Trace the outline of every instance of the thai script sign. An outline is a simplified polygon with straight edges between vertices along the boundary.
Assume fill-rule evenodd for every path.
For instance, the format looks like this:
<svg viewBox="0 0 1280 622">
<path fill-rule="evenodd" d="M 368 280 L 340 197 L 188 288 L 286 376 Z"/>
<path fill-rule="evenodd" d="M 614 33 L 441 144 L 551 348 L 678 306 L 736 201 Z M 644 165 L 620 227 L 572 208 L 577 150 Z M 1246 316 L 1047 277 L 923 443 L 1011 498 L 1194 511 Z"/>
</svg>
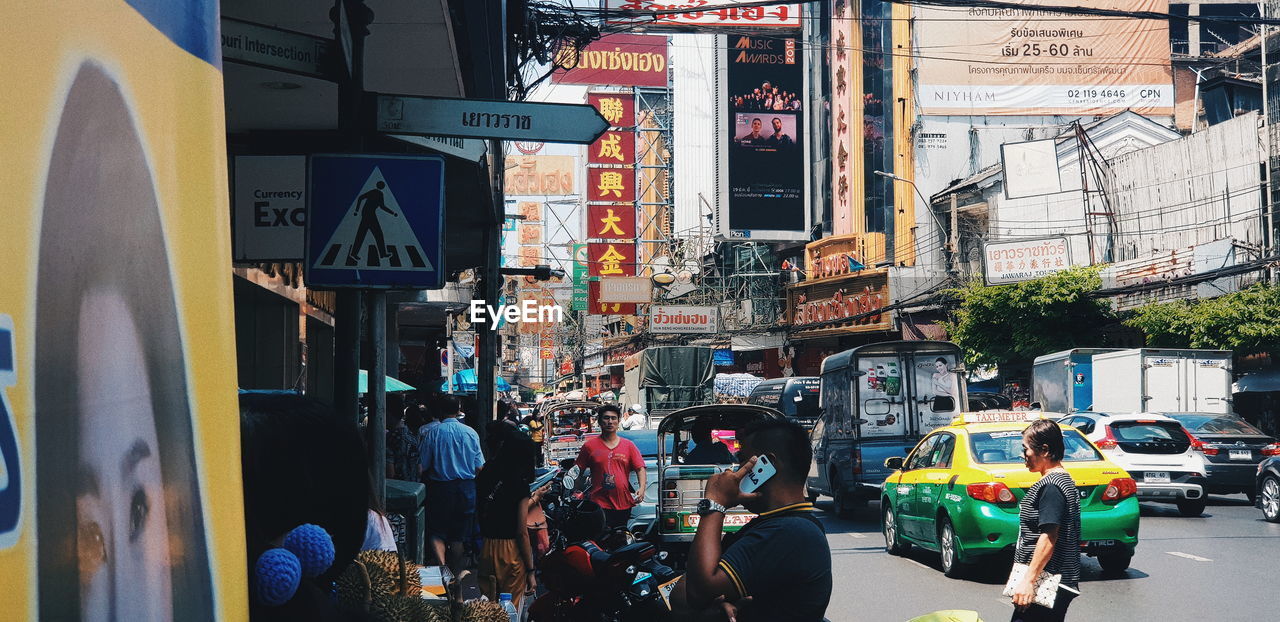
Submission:
<svg viewBox="0 0 1280 622">
<path fill-rule="evenodd" d="M 652 307 L 649 325 L 649 332 L 659 334 L 668 333 L 694 333 L 713 334 L 718 332 L 718 317 L 717 308 L 713 306 L 662 306 L 656 305 Z"/>
<path fill-rule="evenodd" d="M 556 83 L 665 87 L 668 81 L 667 50 L 667 40 L 666 36 L 615 34 L 603 37 L 580 49 L 569 46 L 562 47 L 555 55 L 556 70 L 552 78 Z"/>
<path fill-rule="evenodd" d="M 928 42 L 929 49 L 945 51 L 927 54 L 919 62 L 920 105 L 923 115 L 990 115 L 1109 114 L 1127 109 L 1146 115 L 1172 115 L 1174 99 L 1168 22 L 1160 20 L 1123 19 L 1062 14 L 1036 8 L 1036 4 L 1060 4 L 1051 0 L 1029 0 L 1023 8 L 999 8 L 916 6 L 915 41 Z M 1167 13 L 1169 0 L 1079 0 L 1073 6 Z"/>
<path fill-rule="evenodd" d="M 872 332 L 892 329 L 892 319 L 889 313 L 873 313 L 885 307 L 889 295 L 887 273 L 882 272 L 863 276 L 853 276 L 817 284 L 803 284 L 789 288 L 787 293 L 788 307 L 788 317 L 794 331 L 808 329 L 833 333 Z"/>
<path fill-rule="evenodd" d="M 1065 270 L 1072 265 L 1068 241 L 1065 237 L 1008 242 L 993 242 L 984 244 L 984 273 L 988 284 L 993 285 L 1014 283 L 1043 277 L 1053 273 Z"/>
<path fill-rule="evenodd" d="M 588 306 L 587 313 L 593 315 L 634 315 L 637 309 L 635 303 L 611 303 L 600 301 L 600 287 L 601 283 L 600 279 L 593 279 L 588 282 Z"/>
<path fill-rule="evenodd" d="M 504 186 L 507 196 L 533 195 L 562 196 L 575 194 L 575 160 L 573 156 L 506 156 L 506 161 Z M 542 220 L 540 218 L 528 220 Z"/>
<path fill-rule="evenodd" d="M 606 7 L 609 11 L 606 23 L 620 25 L 640 25 L 651 31 L 704 29 L 708 27 L 730 27 L 737 31 L 754 28 L 768 29 L 789 28 L 799 29 L 801 25 L 801 10 L 799 5 L 791 4 L 771 6 L 758 6 L 738 7 L 739 2 L 735 0 L 689 0 L 671 3 L 648 0 L 606 0 Z"/>
<path fill-rule="evenodd" d="M 859 234 L 829 237 L 807 244 L 805 258 L 806 277 L 809 281 L 853 274 L 865 269 L 864 255 L 865 239 Z"/>
<path fill-rule="evenodd" d="M 600 279 L 600 293 L 599 298 L 600 302 L 613 303 L 637 303 L 648 304 L 652 297 L 652 284 L 648 277 L 609 277 Z"/>
</svg>

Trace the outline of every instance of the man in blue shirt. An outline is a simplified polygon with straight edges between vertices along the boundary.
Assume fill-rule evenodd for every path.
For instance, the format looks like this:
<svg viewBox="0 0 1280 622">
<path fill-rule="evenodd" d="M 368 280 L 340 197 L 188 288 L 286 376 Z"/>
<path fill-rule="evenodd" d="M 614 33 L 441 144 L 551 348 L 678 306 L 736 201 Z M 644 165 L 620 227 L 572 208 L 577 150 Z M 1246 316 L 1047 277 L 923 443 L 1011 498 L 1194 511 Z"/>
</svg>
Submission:
<svg viewBox="0 0 1280 622">
<path fill-rule="evenodd" d="M 472 535 L 476 509 L 475 478 L 484 461 L 477 432 L 461 422 L 459 401 L 455 396 L 447 395 L 440 400 L 442 422 L 430 430 L 421 440 L 419 448 L 421 478 L 427 489 L 427 522 L 431 532 L 431 543 L 438 560 L 448 562 L 456 575 L 463 569 L 464 542 Z"/>
</svg>

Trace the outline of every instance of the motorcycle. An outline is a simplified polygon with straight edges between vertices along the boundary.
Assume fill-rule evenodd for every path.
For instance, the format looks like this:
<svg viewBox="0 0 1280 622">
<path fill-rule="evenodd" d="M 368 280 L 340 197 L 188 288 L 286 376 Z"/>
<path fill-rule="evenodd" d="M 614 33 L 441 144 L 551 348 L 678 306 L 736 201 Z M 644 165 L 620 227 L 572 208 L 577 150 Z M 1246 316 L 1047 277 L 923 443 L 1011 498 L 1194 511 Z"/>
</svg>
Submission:
<svg viewBox="0 0 1280 622">
<path fill-rule="evenodd" d="M 540 561 L 540 581 L 547 591 L 529 606 L 530 621 L 539 622 L 627 622 L 633 620 L 661 620 L 669 616 L 668 593 L 680 576 L 665 563 L 666 554 L 648 542 L 639 542 L 625 529 L 605 530 L 603 509 L 576 493 L 572 476 L 567 476 L 549 492 L 546 508 L 552 544 L 551 549 Z"/>
</svg>

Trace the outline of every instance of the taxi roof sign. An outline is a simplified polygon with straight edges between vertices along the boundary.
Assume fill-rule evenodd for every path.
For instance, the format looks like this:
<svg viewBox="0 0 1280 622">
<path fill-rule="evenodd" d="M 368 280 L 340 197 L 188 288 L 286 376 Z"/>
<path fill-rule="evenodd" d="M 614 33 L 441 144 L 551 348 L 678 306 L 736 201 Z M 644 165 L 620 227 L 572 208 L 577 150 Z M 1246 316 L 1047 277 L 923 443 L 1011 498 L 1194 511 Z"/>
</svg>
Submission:
<svg viewBox="0 0 1280 622">
<path fill-rule="evenodd" d="M 1012 423 L 1032 421 L 1045 418 L 1043 411 L 992 411 L 962 413 L 952 424 L 1002 423 Z"/>
</svg>

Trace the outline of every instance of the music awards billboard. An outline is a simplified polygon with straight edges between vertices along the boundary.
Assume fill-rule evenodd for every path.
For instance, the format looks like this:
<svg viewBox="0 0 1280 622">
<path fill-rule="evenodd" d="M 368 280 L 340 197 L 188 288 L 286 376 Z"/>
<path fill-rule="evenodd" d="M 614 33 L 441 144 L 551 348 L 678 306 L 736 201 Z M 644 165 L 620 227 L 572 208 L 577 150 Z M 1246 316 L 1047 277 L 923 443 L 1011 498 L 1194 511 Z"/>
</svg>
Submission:
<svg viewBox="0 0 1280 622">
<path fill-rule="evenodd" d="M 722 104 L 725 113 L 717 121 L 719 140 L 720 189 L 717 213 L 717 233 L 724 238 L 757 241 L 807 240 L 810 216 L 806 201 L 807 165 L 805 122 L 806 91 L 800 41 L 794 38 L 776 37 L 727 36 L 721 46 Z"/>
</svg>

